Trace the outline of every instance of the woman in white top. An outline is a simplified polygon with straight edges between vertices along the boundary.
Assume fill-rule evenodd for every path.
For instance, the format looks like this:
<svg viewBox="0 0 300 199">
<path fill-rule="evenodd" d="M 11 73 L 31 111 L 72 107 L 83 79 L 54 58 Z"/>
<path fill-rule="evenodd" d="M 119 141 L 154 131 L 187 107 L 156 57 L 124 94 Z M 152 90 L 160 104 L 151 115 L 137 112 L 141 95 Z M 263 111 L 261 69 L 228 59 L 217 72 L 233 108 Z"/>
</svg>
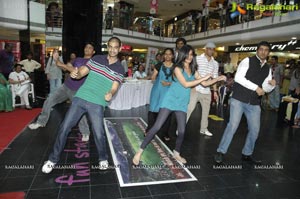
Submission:
<svg viewBox="0 0 300 199">
<path fill-rule="evenodd" d="M 16 96 L 20 96 L 23 100 L 24 101 L 26 106 L 24 107 L 28 110 L 32 109 L 29 103 L 28 93 L 30 88 L 30 79 L 27 73 L 23 71 L 22 70 L 22 65 L 20 64 L 16 64 L 15 67 L 15 71 L 10 73 L 9 76 L 9 82 L 12 86 L 13 84 L 13 92 L 15 92 Z"/>
<path fill-rule="evenodd" d="M 137 71 L 134 73 L 133 78 L 134 79 L 148 79 L 147 76 L 146 72 L 143 70 L 145 70 L 143 65 L 141 64 L 140 64 Z"/>
<path fill-rule="evenodd" d="M 49 59 L 46 67 L 45 72 L 49 81 L 50 86 L 50 90 L 49 94 L 53 93 L 57 88 L 61 86 L 62 82 L 62 69 L 58 66 L 56 64 L 56 60 L 52 57 L 57 53 L 58 55 L 58 50 L 56 49 L 54 49 L 52 55 Z M 61 57 L 59 57 L 59 61 L 63 63 L 63 61 Z"/>
</svg>

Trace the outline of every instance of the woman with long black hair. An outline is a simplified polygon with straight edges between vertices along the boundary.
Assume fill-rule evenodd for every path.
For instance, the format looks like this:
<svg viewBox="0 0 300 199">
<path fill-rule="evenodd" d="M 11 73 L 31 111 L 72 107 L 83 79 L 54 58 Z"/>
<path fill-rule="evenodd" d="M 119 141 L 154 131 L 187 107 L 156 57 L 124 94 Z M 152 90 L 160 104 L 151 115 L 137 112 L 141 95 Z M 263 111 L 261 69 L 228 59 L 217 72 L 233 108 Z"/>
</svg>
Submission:
<svg viewBox="0 0 300 199">
<path fill-rule="evenodd" d="M 209 81 L 204 81 L 210 79 L 212 75 L 208 75 L 204 77 L 200 77 L 199 73 L 197 71 L 197 66 L 195 58 L 195 53 L 193 48 L 189 45 L 185 45 L 179 50 L 176 62 L 174 66 L 174 70 L 172 78 L 172 83 L 165 96 L 160 107 L 159 113 L 155 123 L 151 129 L 147 132 L 146 136 L 139 149 L 135 155 L 133 159 L 133 164 L 138 166 L 143 152 L 143 151 L 153 138 L 157 132 L 161 127 L 171 112 L 175 113 L 178 126 L 178 136 L 176 142 L 176 146 L 173 152 L 173 157 L 178 161 L 184 164 L 186 163 L 186 160 L 180 156 L 180 151 L 181 145 L 183 141 L 186 123 L 186 114 L 190 96 L 190 89 L 195 86 L 201 83 L 204 86 L 209 85 Z M 218 79 L 223 80 L 225 76 L 222 76 Z"/>
</svg>

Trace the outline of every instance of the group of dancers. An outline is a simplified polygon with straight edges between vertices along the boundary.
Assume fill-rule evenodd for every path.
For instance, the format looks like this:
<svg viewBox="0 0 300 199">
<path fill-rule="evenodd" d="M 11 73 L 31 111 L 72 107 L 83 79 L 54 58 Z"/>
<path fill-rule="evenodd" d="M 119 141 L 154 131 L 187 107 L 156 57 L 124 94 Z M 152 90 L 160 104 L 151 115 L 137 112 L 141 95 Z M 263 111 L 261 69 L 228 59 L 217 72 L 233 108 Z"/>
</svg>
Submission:
<svg viewBox="0 0 300 199">
<path fill-rule="evenodd" d="M 118 59 L 118 54 L 121 50 L 121 43 L 120 39 L 116 37 L 111 37 L 108 42 L 108 55 L 96 55 L 87 60 L 82 60 L 82 66 L 64 65 L 57 60 L 58 64 L 70 71 L 70 78 L 75 79 L 85 79 L 70 98 L 72 99 L 72 104 L 59 128 L 57 137 L 52 152 L 42 168 L 42 172 L 46 173 L 50 173 L 59 160 L 67 139 L 72 127 L 75 126 L 84 114 L 88 116 L 94 136 L 96 146 L 99 157 L 99 168 L 104 170 L 108 168 L 108 156 L 106 150 L 106 139 L 103 125 L 104 109 L 117 91 L 123 80 L 124 76 L 124 69 Z M 173 111 L 177 119 L 178 132 L 175 149 L 173 151 L 173 157 L 182 164 L 187 164 L 187 160 L 180 155 L 181 147 L 184 138 L 187 116 L 188 107 L 190 102 L 191 90 L 194 87 L 200 85 L 205 88 L 207 88 L 219 81 L 226 81 L 226 76 L 214 76 L 211 72 L 204 75 L 200 74 L 201 70 L 197 63 L 195 51 L 192 46 L 184 44 L 178 49 L 176 53 L 170 48 L 165 49 L 163 55 L 165 60 L 156 66 L 152 77 L 154 84 L 151 92 L 150 107 L 149 111 L 155 114 L 154 118 L 147 131 L 144 140 L 132 160 L 133 165 L 139 165 L 144 150 Z M 251 157 L 259 129 L 260 108 L 258 104 L 261 96 L 266 92 L 270 92 L 274 88 L 275 82 L 272 78 L 270 69 L 266 63 L 266 58 L 270 51 L 270 45 L 266 42 L 261 42 L 258 46 L 257 55 L 242 61 L 238 69 L 236 76 L 235 88 L 233 92 L 233 98 L 231 101 L 231 110 L 230 119 L 215 157 L 216 163 L 221 163 L 241 118 L 242 114 L 245 114 L 248 120 L 249 130 L 245 146 L 242 153 L 245 161 L 253 160 Z M 45 106 L 54 106 L 53 103 L 45 103 L 43 109 L 48 109 Z M 31 125 L 31 127 L 41 127 L 47 125 L 44 123 L 41 125 Z M 208 43 L 207 48 L 212 47 L 211 43 Z M 93 47 L 90 54 L 94 53 Z"/>
</svg>

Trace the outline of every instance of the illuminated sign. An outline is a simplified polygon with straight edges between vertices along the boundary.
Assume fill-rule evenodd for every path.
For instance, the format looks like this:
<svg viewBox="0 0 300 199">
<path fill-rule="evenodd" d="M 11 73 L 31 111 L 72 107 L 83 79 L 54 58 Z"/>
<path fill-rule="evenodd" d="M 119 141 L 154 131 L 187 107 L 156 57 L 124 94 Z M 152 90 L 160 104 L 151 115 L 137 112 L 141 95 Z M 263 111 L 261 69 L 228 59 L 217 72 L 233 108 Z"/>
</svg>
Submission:
<svg viewBox="0 0 300 199">
<path fill-rule="evenodd" d="M 300 43 L 296 40 L 289 40 L 291 41 L 278 42 L 270 43 L 271 45 L 271 50 L 272 52 L 289 51 L 296 50 L 300 50 Z M 255 52 L 257 49 L 257 44 L 247 44 L 245 45 L 229 46 L 228 49 L 229 52 Z"/>
</svg>

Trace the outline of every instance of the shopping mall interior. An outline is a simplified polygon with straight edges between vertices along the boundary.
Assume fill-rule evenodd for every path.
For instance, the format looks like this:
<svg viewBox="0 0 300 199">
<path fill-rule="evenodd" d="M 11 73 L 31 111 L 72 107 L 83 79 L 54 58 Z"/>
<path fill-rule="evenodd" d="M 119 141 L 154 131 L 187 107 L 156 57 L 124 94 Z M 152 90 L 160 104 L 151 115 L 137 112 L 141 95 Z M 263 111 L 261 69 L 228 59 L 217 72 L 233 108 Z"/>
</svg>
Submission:
<svg viewBox="0 0 300 199">
<path fill-rule="evenodd" d="M 35 70 L 24 72 L 31 80 L 27 95 L 30 105 L 15 91 L 14 81 L 21 87 L 21 80 L 13 80 L 11 75 L 5 77 L 0 73 L 0 110 L 0 199 L 59 199 L 65 198 L 90 199 L 95 198 L 111 199 L 116 198 L 133 199 L 204 198 L 213 199 L 264 198 L 292 199 L 300 198 L 300 66 L 300 4 L 298 0 L 248 1 L 202 0 L 50 0 L 2 0 L 0 4 L 0 71 L 3 69 L 7 44 L 11 47 L 11 68 L 27 58 L 29 52 L 38 64 Z M 276 64 L 282 68 L 280 90 L 277 107 L 272 107 L 271 93 L 260 96 L 260 126 L 253 157 L 262 161 L 259 165 L 242 159 L 242 150 L 251 128 L 248 117 L 243 116 L 222 163 L 216 163 L 215 154 L 231 116 L 236 113 L 231 110 L 232 104 L 231 85 L 228 81 L 211 86 L 212 94 L 208 119 L 208 129 L 212 136 L 200 133 L 203 108 L 199 102 L 187 122 L 180 153 L 188 163 L 183 164 L 175 158 L 173 150 L 177 145 L 178 136 L 176 114 L 171 114 L 166 123 L 144 152 L 144 158 L 137 168 L 132 161 L 148 130 L 151 91 L 155 82 L 151 77 L 157 53 L 162 54 L 166 48 L 176 49 L 177 38 L 182 38 L 194 49 L 197 56 L 207 52 L 207 44 L 214 44 L 213 58 L 218 64 L 218 76 L 224 75 L 232 79 L 232 85 L 240 63 L 245 59 L 257 56 L 260 41 L 270 42 L 270 52 L 266 60 L 271 67 L 273 58 L 278 59 Z M 53 148 L 63 122 L 72 103 L 72 98 L 58 102 L 49 108 L 50 115 L 45 124 L 33 129 L 27 126 L 38 121 L 38 116 L 43 114 L 51 95 L 52 83 L 46 69 L 57 51 L 63 63 L 73 63 L 72 53 L 78 58 L 86 55 L 84 49 L 87 43 L 92 43 L 97 55 L 108 55 L 108 40 L 112 37 L 117 37 L 123 42 L 118 56 L 121 62 L 125 60 L 128 70 L 126 77 L 115 95 L 104 111 L 104 127 L 109 168 L 105 170 L 99 169 L 98 142 L 91 125 L 91 119 L 87 116 L 91 133 L 86 141 L 78 124 L 71 129 L 59 161 L 51 173 L 42 172 L 42 168 Z M 3 93 L 4 88 L 10 93 L 8 97 L 13 108 L 3 109 L 1 100 L 6 100 Z M 141 64 L 146 78 L 134 79 L 134 74 L 139 70 Z M 71 77 L 68 71 L 62 71 L 60 79 L 63 84 Z M 230 65 L 235 70 L 227 76 L 226 67 Z M 293 78 L 298 86 L 292 89 L 289 85 Z M 258 5 L 258 9 L 250 9 L 251 5 Z M 217 91 L 217 99 L 213 96 Z"/>
</svg>

